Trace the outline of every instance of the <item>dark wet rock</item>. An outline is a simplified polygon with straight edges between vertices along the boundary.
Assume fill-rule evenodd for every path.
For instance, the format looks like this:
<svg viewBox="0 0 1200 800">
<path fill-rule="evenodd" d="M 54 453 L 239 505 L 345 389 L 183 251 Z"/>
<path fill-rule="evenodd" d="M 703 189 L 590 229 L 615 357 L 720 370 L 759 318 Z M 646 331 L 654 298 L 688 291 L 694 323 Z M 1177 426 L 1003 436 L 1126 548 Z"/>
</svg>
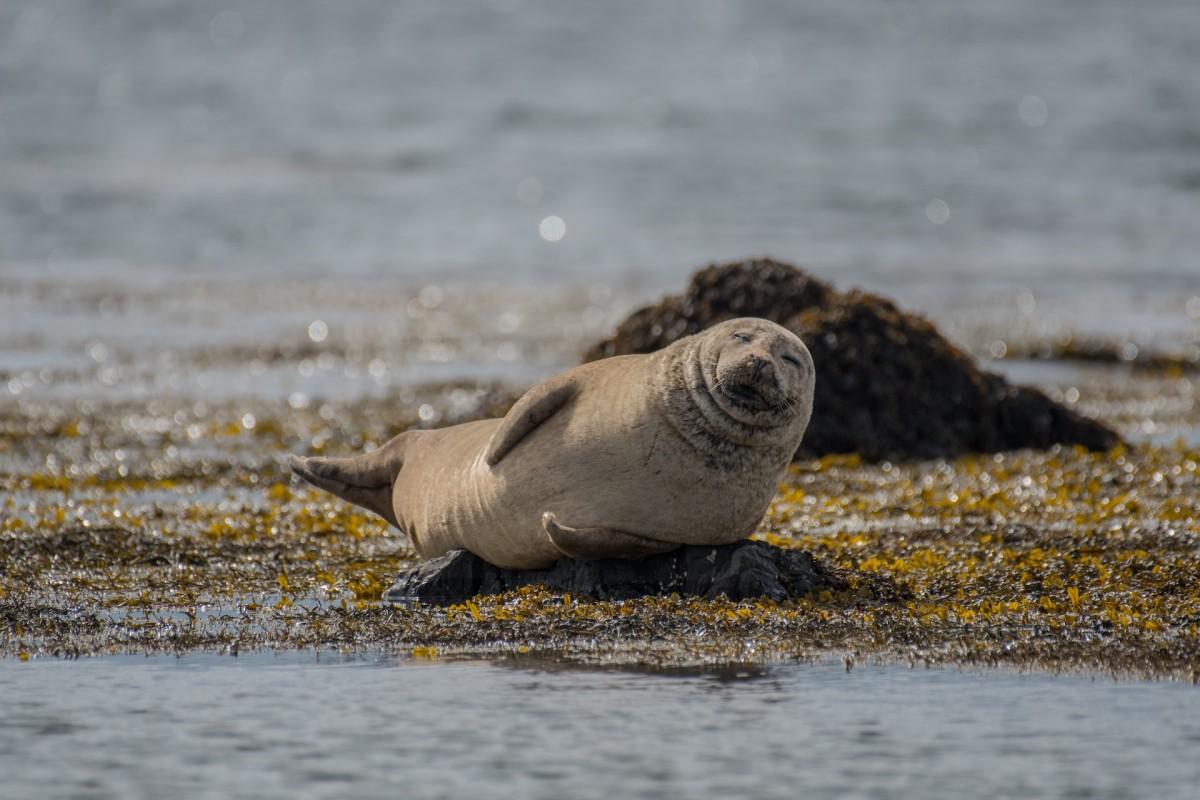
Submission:
<svg viewBox="0 0 1200 800">
<path fill-rule="evenodd" d="M 1011 385 L 998 375 L 981 370 L 971 357 L 951 343 L 926 319 L 902 310 L 885 298 L 862 291 L 839 292 L 797 268 L 767 259 L 709 266 L 697 273 L 685 292 L 633 313 L 612 336 L 589 349 L 586 360 L 614 355 L 651 352 L 680 338 L 736 316 L 761 316 L 788 327 L 801 337 L 812 352 L 817 374 L 813 416 L 798 457 L 854 452 L 869 460 L 945 457 L 970 452 L 994 452 L 1024 448 L 1045 448 L 1057 444 L 1080 444 L 1092 450 L 1105 450 L 1120 442 L 1115 433 L 1100 423 L 1081 416 L 1034 389 Z"/>
<path fill-rule="evenodd" d="M 674 593 L 711 599 L 723 595 L 733 600 L 763 597 L 779 601 L 825 589 L 844 588 L 844 582 L 803 551 L 779 548 L 755 540 L 720 546 L 689 546 L 639 561 L 613 559 L 595 560 L 562 560 L 543 570 L 511 570 L 498 568 L 462 549 L 422 563 L 401 575 L 383 597 L 386 602 L 407 603 L 416 601 L 437 605 L 453 604 L 477 595 L 497 594 L 527 585 L 542 585 L 546 588 L 601 600 L 621 600 Z"/>
</svg>

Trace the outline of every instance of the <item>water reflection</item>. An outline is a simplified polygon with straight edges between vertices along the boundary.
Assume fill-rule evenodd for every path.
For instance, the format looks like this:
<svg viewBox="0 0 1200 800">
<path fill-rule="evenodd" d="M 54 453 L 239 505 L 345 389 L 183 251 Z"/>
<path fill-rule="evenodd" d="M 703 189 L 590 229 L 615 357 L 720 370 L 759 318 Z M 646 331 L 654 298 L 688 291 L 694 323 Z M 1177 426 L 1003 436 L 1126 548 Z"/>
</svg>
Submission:
<svg viewBox="0 0 1200 800">
<path fill-rule="evenodd" d="M 683 670 L 557 664 L 541 658 L 476 661 L 408 659 L 382 654 L 292 653 L 219 656 L 97 658 L 78 661 L 0 662 L 0 696 L 10 698 L 0 725 L 0 761 L 11 796 L 185 794 L 201 785 L 213 792 L 231 795 L 252 785 L 256 796 L 290 798 L 327 784 L 331 792 L 375 796 L 410 797 L 661 797 L 665 796 L 846 797 L 1146 796 L 1187 799 L 1200 776 L 1193 752 L 1200 737 L 1200 693 L 1192 686 L 868 666 L 847 672 L 841 663 L 752 666 L 733 663 Z"/>
<path fill-rule="evenodd" d="M 668 678 L 698 679 L 724 684 L 758 681 L 771 676 L 773 667 L 762 663 L 742 662 L 727 662 L 688 664 L 666 664 L 647 662 L 611 662 L 565 659 L 558 655 L 532 653 L 527 655 L 514 655 L 489 661 L 491 666 L 537 674 L 543 673 L 558 674 L 622 674 Z"/>
</svg>

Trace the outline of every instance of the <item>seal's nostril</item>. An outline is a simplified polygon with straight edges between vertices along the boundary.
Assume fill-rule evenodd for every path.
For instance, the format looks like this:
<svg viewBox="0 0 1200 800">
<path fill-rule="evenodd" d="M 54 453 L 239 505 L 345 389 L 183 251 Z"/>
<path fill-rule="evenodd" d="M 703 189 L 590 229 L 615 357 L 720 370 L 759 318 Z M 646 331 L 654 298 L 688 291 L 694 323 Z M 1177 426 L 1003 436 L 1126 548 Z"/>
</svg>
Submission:
<svg viewBox="0 0 1200 800">
<path fill-rule="evenodd" d="M 773 379 L 777 373 L 771 360 L 756 355 L 751 356 L 752 378 L 753 382 L 758 382 L 763 379 L 764 375 Z"/>
</svg>

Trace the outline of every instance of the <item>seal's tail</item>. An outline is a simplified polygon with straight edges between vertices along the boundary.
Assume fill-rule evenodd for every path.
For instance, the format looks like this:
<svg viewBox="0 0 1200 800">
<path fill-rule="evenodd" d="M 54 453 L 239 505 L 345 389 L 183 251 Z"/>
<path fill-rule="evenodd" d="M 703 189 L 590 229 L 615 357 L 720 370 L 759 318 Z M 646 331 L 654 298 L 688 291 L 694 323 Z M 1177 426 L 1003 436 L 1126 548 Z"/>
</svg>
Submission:
<svg viewBox="0 0 1200 800">
<path fill-rule="evenodd" d="M 392 486 L 402 466 L 407 434 L 402 433 L 380 448 L 360 456 L 343 458 L 289 456 L 289 465 L 294 473 L 310 484 L 378 514 L 392 524 L 397 525 L 392 499 Z"/>
</svg>

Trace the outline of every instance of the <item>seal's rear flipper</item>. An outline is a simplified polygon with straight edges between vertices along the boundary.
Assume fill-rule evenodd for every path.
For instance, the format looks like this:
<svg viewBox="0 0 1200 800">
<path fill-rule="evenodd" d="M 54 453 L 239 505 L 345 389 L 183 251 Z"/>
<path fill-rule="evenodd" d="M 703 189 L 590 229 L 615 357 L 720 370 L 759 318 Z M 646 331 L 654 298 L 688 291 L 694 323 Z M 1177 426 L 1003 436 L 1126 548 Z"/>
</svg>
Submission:
<svg viewBox="0 0 1200 800">
<path fill-rule="evenodd" d="M 546 511 L 542 518 L 543 526 L 549 538 L 558 550 L 568 557 L 578 559 L 624 558 L 637 559 L 674 550 L 681 546 L 677 543 L 664 542 L 606 528 L 570 528 L 559 524 L 552 513 Z"/>
<path fill-rule="evenodd" d="M 397 525 L 392 503 L 392 485 L 403 464 L 404 439 L 409 435 L 405 433 L 394 438 L 382 447 L 361 456 L 345 458 L 289 456 L 289 464 L 293 472 L 307 482 L 380 515 L 393 525 Z"/>
</svg>

